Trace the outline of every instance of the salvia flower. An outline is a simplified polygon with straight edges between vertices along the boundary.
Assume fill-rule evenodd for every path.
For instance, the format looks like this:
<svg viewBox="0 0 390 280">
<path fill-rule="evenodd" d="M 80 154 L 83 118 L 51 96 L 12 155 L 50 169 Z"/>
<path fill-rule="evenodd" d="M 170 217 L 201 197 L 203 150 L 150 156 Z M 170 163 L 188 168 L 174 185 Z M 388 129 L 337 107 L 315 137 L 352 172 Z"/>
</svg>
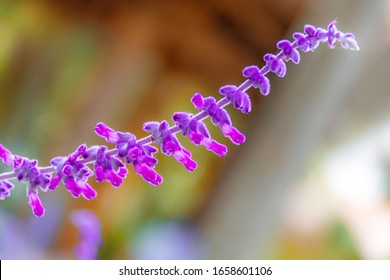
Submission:
<svg viewBox="0 0 390 280">
<path fill-rule="evenodd" d="M 259 89 L 262 95 L 268 95 L 270 91 L 270 82 L 268 78 L 261 74 L 260 70 L 257 66 L 251 65 L 253 66 L 248 66 L 243 69 L 242 73 L 244 77 L 248 79 L 253 83 L 253 87 Z M 224 93 L 220 91 L 221 94 L 225 94 Z M 224 88 L 223 86 L 221 89 Z"/>
<path fill-rule="evenodd" d="M 107 151 L 107 146 L 100 146 L 97 151 L 96 158 L 94 166 L 96 177 L 96 182 L 101 182 L 105 180 L 110 182 L 114 187 L 119 187 L 122 183 L 127 174 L 127 169 L 122 161 L 114 155 L 110 155 Z"/>
<path fill-rule="evenodd" d="M 44 192 L 48 191 L 51 175 L 46 173 L 44 174 L 39 170 L 38 166 L 38 162 L 35 160 L 30 160 L 27 158 L 14 155 L 14 170 L 16 177 L 18 181 L 27 182 L 27 188 L 26 190 L 29 204 L 32 209 L 34 214 L 39 217 L 44 215 L 45 210 L 39 198 L 38 193 L 38 189 Z"/>
<path fill-rule="evenodd" d="M 56 189 L 56 188 L 61 180 L 66 188 L 70 193 L 73 197 L 77 198 L 83 195 L 87 200 L 91 200 L 96 198 L 97 194 L 95 190 L 89 185 L 87 181 L 89 177 L 93 175 L 93 173 L 89 167 L 84 163 L 82 161 L 85 155 L 87 148 L 85 144 L 80 145 L 76 151 L 67 157 L 57 157 L 51 160 L 51 164 L 55 167 L 56 171 L 56 176 L 51 180 L 49 188 L 52 190 Z"/>
<path fill-rule="evenodd" d="M 38 217 L 44 216 L 45 210 L 39 198 L 37 189 L 35 188 L 29 188 L 31 189 L 27 189 L 27 192 L 28 202 L 32 209 L 34 214 Z"/>
<path fill-rule="evenodd" d="M 0 143 L 0 158 L 3 160 L 4 164 L 8 165 L 9 166 L 13 166 L 14 162 L 14 155 L 2 145 Z"/>
<path fill-rule="evenodd" d="M 163 180 L 161 175 L 157 173 L 154 169 L 158 161 L 153 155 L 158 151 L 156 148 L 150 145 L 137 143 L 135 136 L 130 133 L 116 131 L 101 122 L 96 125 L 95 131 L 99 136 L 104 137 L 106 141 L 116 145 L 117 156 L 124 159 L 126 164 L 132 164 L 136 173 L 142 176 L 145 181 L 155 186 L 161 184 Z M 118 170 L 117 175 L 121 177 L 126 174 L 122 165 Z"/>
<path fill-rule="evenodd" d="M 231 85 L 227 85 L 220 88 L 219 92 L 223 95 L 230 101 L 234 108 L 241 110 L 242 113 L 247 114 L 251 111 L 251 102 L 248 94 L 244 91 L 240 90 L 237 86 Z"/>
<path fill-rule="evenodd" d="M 191 100 L 196 109 L 205 111 L 211 119 L 212 123 L 217 126 L 219 126 L 224 136 L 229 138 L 234 144 L 239 145 L 245 142 L 245 135 L 240 132 L 233 126 L 229 115 L 226 110 L 218 106 L 214 97 L 208 97 L 204 98 L 200 93 L 195 93 Z"/>
<path fill-rule="evenodd" d="M 227 147 L 224 145 L 219 143 L 211 138 L 208 129 L 204 123 L 193 118 L 194 115 L 189 113 L 183 112 L 178 112 L 173 115 L 172 119 L 182 132 L 182 136 L 187 136 L 193 144 L 198 145 L 202 145 L 208 150 L 222 157 L 226 155 L 227 151 Z"/>
<path fill-rule="evenodd" d="M 14 187 L 14 185 L 8 181 L 6 180 L 1 180 L 0 183 L 0 200 L 4 200 L 6 198 L 10 196 L 11 192 L 11 191 Z"/>
<path fill-rule="evenodd" d="M 232 125 L 231 119 L 224 107 L 230 104 L 235 108 L 246 114 L 253 108 L 247 91 L 251 88 L 259 89 L 261 95 L 268 95 L 270 91 L 270 80 L 266 75 L 271 72 L 280 77 L 285 77 L 287 68 L 286 63 L 290 60 L 297 65 L 301 59 L 300 51 L 304 52 L 313 51 L 322 43 L 327 43 L 330 48 L 335 48 L 338 42 L 343 49 L 352 50 L 359 50 L 358 44 L 353 33 L 344 33 L 336 28 L 336 21 L 332 21 L 326 28 L 305 25 L 303 32 L 297 32 L 293 34 L 293 41 L 282 40 L 277 43 L 278 53 L 274 54 L 269 53 L 263 56 L 265 64 L 261 69 L 255 65 L 248 66 L 243 69 L 242 74 L 246 80 L 238 86 L 232 85 L 222 86 L 219 91 L 223 97 L 218 101 L 213 97 L 204 97 L 199 93 L 195 93 L 191 100 L 196 109 L 200 111 L 196 114 L 185 112 L 177 112 L 173 114 L 174 125 L 170 126 L 167 121 L 145 123 L 143 129 L 150 134 L 144 138 L 138 140 L 132 133 L 116 131 L 102 122 L 97 123 L 95 130 L 96 134 L 104 138 L 108 143 L 116 145 L 114 149 L 110 150 L 105 146 L 94 146 L 88 149 L 86 145 L 82 145 L 73 153 L 66 157 L 57 157 L 51 160 L 51 166 L 40 168 L 37 161 L 18 156 L 13 154 L 0 144 L 0 158 L 4 164 L 13 168 L 12 172 L 0 174 L 0 201 L 9 196 L 14 186 L 9 180 L 16 179 L 27 184 L 27 191 L 28 201 L 36 216 L 42 216 L 45 211 L 38 196 L 38 191 L 55 190 L 61 181 L 73 197 L 84 196 L 87 200 L 96 198 L 96 191 L 86 182 L 94 173 L 86 165 L 93 164 L 97 182 L 107 181 L 116 188 L 121 185 L 128 171 L 125 165 L 132 164 L 136 173 L 140 175 L 147 182 L 155 186 L 161 185 L 163 177 L 154 170 L 158 162 L 155 155 L 159 150 L 152 145 L 158 145 L 161 152 L 168 156 L 172 156 L 189 171 L 194 171 L 197 166 L 190 152 L 181 145 L 175 134 L 179 132 L 186 137 L 195 145 L 202 145 L 208 150 L 220 156 L 225 156 L 227 152 L 226 146 L 212 139 L 208 130 L 203 120 L 209 117 L 214 125 L 219 127 L 223 135 L 228 138 L 235 144 L 239 145 L 245 143 L 245 135 Z M 49 176 L 54 172 L 54 177 Z"/>
<path fill-rule="evenodd" d="M 164 120 L 165 121 L 159 122 L 149 122 L 145 123 L 143 129 L 148 132 L 152 133 L 152 138 L 155 143 L 160 145 L 162 153 L 168 156 L 173 156 L 178 162 L 182 163 L 185 168 L 189 171 L 193 171 L 197 168 L 197 163 L 191 159 L 191 153 L 182 146 L 179 142 L 175 135 L 169 130 L 169 126 L 168 122 Z"/>
<path fill-rule="evenodd" d="M 148 145 L 141 145 L 137 144 L 137 145 L 130 149 L 126 158 L 126 162 L 133 165 L 136 173 L 142 176 L 145 181 L 155 186 L 157 186 L 161 184 L 163 180 L 162 176 L 156 172 L 154 168 L 158 162 L 156 158 L 151 156 L 158 151 L 155 147 Z"/>
<path fill-rule="evenodd" d="M 286 65 L 284 61 L 280 58 L 279 57 L 272 54 L 267 54 L 265 55 L 264 56 L 264 60 L 269 68 L 270 71 L 274 73 L 278 76 L 280 77 L 284 77 L 286 73 Z"/>
<path fill-rule="evenodd" d="M 317 28 L 311 25 L 305 25 L 304 28 L 304 33 L 297 32 L 293 34 L 293 37 L 296 41 L 297 46 L 304 52 L 311 51 L 313 51 L 319 46 L 320 42 L 325 42 L 327 39 L 328 31 L 322 28 Z"/>
<path fill-rule="evenodd" d="M 105 138 L 107 142 L 112 143 L 116 143 L 118 142 L 120 137 L 120 133 L 115 131 L 103 123 L 101 122 L 100 122 L 96 125 L 95 130 L 95 132 L 100 136 Z M 135 136 L 134 139 L 135 141 Z"/>
</svg>

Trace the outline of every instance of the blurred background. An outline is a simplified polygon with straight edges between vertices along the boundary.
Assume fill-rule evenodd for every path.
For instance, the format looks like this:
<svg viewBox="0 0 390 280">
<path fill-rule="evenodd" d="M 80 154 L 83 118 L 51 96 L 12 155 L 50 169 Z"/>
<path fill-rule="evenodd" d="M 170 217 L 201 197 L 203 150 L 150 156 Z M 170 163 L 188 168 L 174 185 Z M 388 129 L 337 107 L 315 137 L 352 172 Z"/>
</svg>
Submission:
<svg viewBox="0 0 390 280">
<path fill-rule="evenodd" d="M 336 18 L 340 30 L 356 34 L 361 50 L 353 52 L 321 46 L 316 52 L 303 54 L 300 65 L 288 64 L 287 75 L 282 79 L 271 75 L 271 95 L 262 98 L 256 90 L 249 91 L 254 106 L 251 114 L 243 115 L 229 107 L 234 125 L 247 135 L 247 142 L 238 148 L 221 135 L 219 129 L 209 126 L 213 138 L 229 146 L 227 158 L 220 158 L 180 137 L 182 144 L 191 150 L 199 168 L 191 174 L 171 157 L 158 156 L 159 162 L 156 169 L 164 178 L 163 184 L 156 188 L 146 183 L 130 169 L 124 184 L 116 190 L 106 183 L 93 184 L 99 195 L 94 201 L 73 198 L 62 188 L 39 195 L 47 210 L 44 218 L 36 218 L 28 205 L 24 185 L 17 186 L 10 197 L 0 203 L 0 259 L 75 259 L 73 250 L 79 234 L 69 217 L 72 210 L 82 208 L 94 211 L 102 223 L 103 243 L 99 250 L 100 259 L 390 259 L 390 95 L 387 91 L 390 67 L 390 2 L 383 0 L 368 1 L 270 0 L 157 1 L 109 0 L 27 1 L 1 0 L 0 8 L 0 143 L 16 154 L 38 159 L 42 166 L 48 165 L 51 158 L 71 153 L 82 143 L 92 145 L 105 143 L 93 133 L 95 124 L 101 120 L 116 130 L 133 132 L 139 138 L 146 136 L 141 124 L 151 120 L 169 120 L 175 111 L 195 112 L 189 100 L 195 91 L 217 97 L 220 85 L 242 83 L 241 69 L 249 64 L 263 65 L 262 56 L 267 52 L 275 52 L 277 41 L 302 30 L 305 23 L 325 27 Z M 9 171 L 1 164 L 0 172 Z"/>
</svg>

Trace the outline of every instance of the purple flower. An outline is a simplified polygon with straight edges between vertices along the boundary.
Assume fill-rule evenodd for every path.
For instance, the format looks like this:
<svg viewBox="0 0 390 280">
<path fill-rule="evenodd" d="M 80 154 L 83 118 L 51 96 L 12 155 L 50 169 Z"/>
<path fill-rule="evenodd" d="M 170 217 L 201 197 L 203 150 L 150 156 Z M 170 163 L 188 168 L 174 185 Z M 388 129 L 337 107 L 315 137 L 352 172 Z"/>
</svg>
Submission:
<svg viewBox="0 0 390 280">
<path fill-rule="evenodd" d="M 261 74 L 260 69 L 256 66 L 248 66 L 243 69 L 242 73 L 244 77 L 249 79 L 253 83 L 253 87 L 255 88 L 259 88 L 261 94 L 265 95 L 265 96 L 269 94 L 270 90 L 270 82 L 268 78 Z M 222 94 L 221 90 L 220 91 Z"/>
<path fill-rule="evenodd" d="M 287 62 L 287 61 L 291 60 L 296 64 L 298 64 L 300 60 L 300 56 L 299 52 L 295 49 L 290 41 L 286 40 L 282 40 L 277 43 L 277 48 L 281 50 L 283 54 L 283 60 Z"/>
<path fill-rule="evenodd" d="M 9 151 L 2 145 L 0 143 L 0 157 L 6 165 L 13 166 L 14 160 L 14 155 Z"/>
<path fill-rule="evenodd" d="M 304 33 L 297 32 L 292 35 L 296 41 L 297 46 L 304 52 L 310 51 L 314 51 L 318 47 L 320 42 L 327 42 L 330 48 L 334 48 L 337 41 L 340 42 L 341 46 L 345 49 L 352 50 L 359 50 L 359 47 L 352 33 L 344 33 L 338 30 L 336 26 L 336 21 L 334 20 L 328 25 L 327 29 L 317 27 L 317 28 L 311 25 L 305 25 L 304 29 Z"/>
<path fill-rule="evenodd" d="M 135 172 L 142 176 L 144 180 L 153 185 L 157 186 L 162 183 L 163 180 L 161 175 L 157 173 L 154 169 L 158 161 L 153 155 L 158 151 L 156 148 L 150 145 L 142 145 L 137 142 L 134 134 L 115 131 L 103 123 L 98 123 L 94 131 L 100 136 L 104 137 L 112 143 L 116 144 L 117 154 L 119 158 L 123 158 L 127 164 L 133 164 Z M 118 169 L 117 175 L 120 177 L 124 174 L 123 166 Z M 116 162 L 115 164 L 120 164 Z"/>
<path fill-rule="evenodd" d="M 284 77 L 286 73 L 286 65 L 284 61 L 276 56 L 272 54 L 267 54 L 265 55 L 264 56 L 264 60 L 270 71 L 274 73 L 278 76 L 280 77 Z"/>
<path fill-rule="evenodd" d="M 28 190 L 27 191 L 28 202 L 32 209 L 34 214 L 38 217 L 44 216 L 45 210 L 39 198 L 37 189 L 32 188 Z"/>
<path fill-rule="evenodd" d="M 152 133 L 152 138 L 156 144 L 160 144 L 161 150 L 165 155 L 172 156 L 179 162 L 183 164 L 184 167 L 189 171 L 195 170 L 197 166 L 196 162 L 191 159 L 191 153 L 183 147 L 181 145 L 175 135 L 169 131 L 169 126 L 168 122 L 164 120 L 165 121 L 159 122 L 149 122 L 145 123 L 143 129 L 148 132 Z"/>
<path fill-rule="evenodd" d="M 78 259 L 86 260 L 90 260 L 97 259 L 98 255 L 98 249 L 102 242 L 101 225 L 100 221 L 96 215 L 92 211 L 86 210 L 74 210 L 71 214 L 71 220 L 74 225 L 78 228 L 79 232 L 79 240 L 78 244 L 74 247 L 75 254 Z"/>
<path fill-rule="evenodd" d="M 341 33 L 340 38 L 340 43 L 343 48 L 349 50 L 359 50 L 359 47 L 357 41 L 355 40 L 355 36 L 351 33 L 345 33 L 347 34 Z"/>
<path fill-rule="evenodd" d="M 304 29 L 304 33 L 297 32 L 293 34 L 293 37 L 296 41 L 297 45 L 303 52 L 312 51 L 313 51 L 319 46 L 320 42 L 323 42 L 327 40 L 327 30 L 326 30 L 322 28 L 315 28 L 314 26 L 310 25 L 305 25 Z"/>
<path fill-rule="evenodd" d="M 195 93 L 191 100 L 194 105 L 196 109 L 205 111 L 210 117 L 213 124 L 219 126 L 224 136 L 228 137 L 234 144 L 239 145 L 245 142 L 245 135 L 240 132 L 233 126 L 229 115 L 227 111 L 217 105 L 215 98 L 211 97 L 204 98 L 200 93 Z"/>
<path fill-rule="evenodd" d="M 95 190 L 87 183 L 88 178 L 93 175 L 93 172 L 82 162 L 82 158 L 86 156 L 87 147 L 84 143 L 73 153 L 67 157 L 57 157 L 51 160 L 51 164 L 55 167 L 56 171 L 56 176 L 51 180 L 49 188 L 52 190 L 56 189 L 56 188 L 61 180 L 67 189 L 73 197 L 77 198 L 83 195 L 87 200 L 91 200 L 96 198 L 97 194 Z"/>
<path fill-rule="evenodd" d="M 327 32 L 328 44 L 331 49 L 332 49 L 335 47 L 334 45 L 338 38 L 339 39 L 340 34 L 337 29 L 336 25 L 336 21 L 334 20 L 328 25 Z"/>
<path fill-rule="evenodd" d="M 4 200 L 5 198 L 10 196 L 10 193 L 14 186 L 13 184 L 6 180 L 1 180 L 0 183 L 0 200 Z"/>
<path fill-rule="evenodd" d="M 98 122 L 95 128 L 95 132 L 100 136 L 105 138 L 107 142 L 112 143 L 116 143 L 119 139 L 119 133 L 110 128 L 102 122 Z"/>
<path fill-rule="evenodd" d="M 245 114 L 249 113 L 251 110 L 251 102 L 249 96 L 245 91 L 239 90 L 237 86 L 231 85 L 227 85 L 220 88 L 219 92 L 227 98 L 232 104 L 235 108 L 240 110 Z"/>
<path fill-rule="evenodd" d="M 50 181 L 51 175 L 46 173 L 42 173 L 38 167 L 38 163 L 37 160 L 31 160 L 27 158 L 18 156 L 13 154 L 0 144 L 0 157 L 3 161 L 6 164 L 13 167 L 15 176 L 18 181 L 27 182 L 27 188 L 26 188 L 29 205 L 30 205 L 32 209 L 34 214 L 39 217 L 43 215 L 45 211 L 43 206 L 38 196 L 38 188 L 45 192 L 48 190 Z M 10 192 L 14 186 L 13 184 L 6 180 L 0 180 L 0 199 L 4 200 L 5 198 L 10 196 Z"/>
<path fill-rule="evenodd" d="M 135 170 L 137 174 L 141 175 L 145 181 L 155 186 L 157 186 L 162 183 L 163 179 L 161 175 L 157 173 L 154 169 L 157 163 L 157 159 L 152 156 L 152 154 L 157 152 L 157 149 L 149 145 L 137 145 L 129 150 L 126 160 L 129 163 L 133 164 Z"/>
<path fill-rule="evenodd" d="M 43 215 L 45 211 L 43 206 L 38 196 L 38 188 L 45 192 L 48 190 L 51 178 L 50 174 L 44 174 L 39 170 L 37 160 L 30 160 L 26 158 L 14 155 L 14 171 L 17 177 L 18 181 L 28 182 L 27 189 L 27 195 L 29 204 L 32 209 L 34 214 L 39 217 Z"/>
<path fill-rule="evenodd" d="M 119 187 L 122 183 L 127 174 L 127 169 L 120 159 L 113 155 L 107 154 L 107 146 L 100 146 L 97 151 L 96 158 L 94 166 L 96 177 L 96 182 L 101 182 L 105 180 L 110 182 L 114 187 Z"/>
<path fill-rule="evenodd" d="M 182 132 L 183 136 L 188 136 L 191 142 L 196 145 L 202 145 L 208 150 L 222 157 L 226 155 L 227 151 L 227 147 L 224 145 L 219 143 L 211 138 L 208 129 L 204 123 L 193 118 L 194 115 L 189 113 L 183 112 L 178 112 L 174 114 L 172 119 Z"/>
<path fill-rule="evenodd" d="M 15 156 L 14 165 L 14 170 L 16 174 L 19 181 L 29 182 L 31 187 L 40 186 L 41 190 L 47 192 L 49 185 L 51 176 L 48 174 L 42 174 L 38 167 L 38 162 L 35 160 L 30 160 L 26 158 L 18 156 Z"/>
</svg>

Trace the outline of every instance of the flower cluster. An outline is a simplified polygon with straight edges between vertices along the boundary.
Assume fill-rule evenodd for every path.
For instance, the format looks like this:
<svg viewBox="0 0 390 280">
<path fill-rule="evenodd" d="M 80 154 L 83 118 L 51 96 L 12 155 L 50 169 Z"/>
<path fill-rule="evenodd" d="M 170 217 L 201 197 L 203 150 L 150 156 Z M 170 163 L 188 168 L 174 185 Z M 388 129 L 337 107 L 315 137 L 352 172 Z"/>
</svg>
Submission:
<svg viewBox="0 0 390 280">
<path fill-rule="evenodd" d="M 45 210 L 39 198 L 38 194 L 38 190 L 45 192 L 49 189 L 49 185 L 51 181 L 51 175 L 43 172 L 38 168 L 38 164 L 37 160 L 33 160 L 13 154 L 0 144 L 0 157 L 6 165 L 13 167 L 16 179 L 20 182 L 26 182 L 27 184 L 26 193 L 27 191 L 28 202 L 36 216 L 40 216 L 44 215 Z M 10 192 L 15 186 L 7 180 L 0 180 L 0 199 L 4 199 L 10 196 Z"/>
<path fill-rule="evenodd" d="M 223 97 L 217 101 L 215 97 L 205 97 L 199 93 L 195 93 L 191 100 L 198 113 L 178 112 L 174 113 L 172 117 L 174 125 L 170 126 L 167 120 L 159 122 L 154 121 L 145 123 L 143 129 L 151 135 L 138 140 L 132 133 L 116 131 L 101 122 L 96 125 L 95 132 L 109 143 L 115 145 L 114 149 L 110 150 L 105 146 L 93 146 L 89 148 L 84 144 L 78 147 L 76 151 L 68 156 L 52 158 L 50 167 L 38 167 L 38 162 L 30 159 L 13 154 L 0 144 L 0 157 L 4 164 L 13 168 L 12 172 L 0 174 L 0 200 L 9 197 L 14 186 L 9 180 L 15 179 L 27 183 L 27 191 L 28 201 L 35 215 L 41 217 L 44 213 L 44 209 L 38 195 L 38 191 L 55 190 L 61 182 L 73 197 L 77 198 L 81 196 L 89 200 L 94 199 L 98 193 L 88 184 L 88 179 L 94 175 L 97 182 L 107 181 L 114 187 L 119 187 L 128 173 L 127 165 L 133 165 L 134 171 L 138 174 L 147 182 L 155 186 L 160 185 L 163 180 L 162 176 L 156 172 L 155 168 L 158 162 L 154 155 L 159 151 L 153 144 L 158 145 L 161 152 L 167 156 L 171 156 L 189 171 L 194 171 L 198 164 L 193 160 L 190 151 L 183 147 L 175 134 L 179 132 L 195 145 L 200 145 L 219 156 L 225 156 L 227 152 L 227 147 L 211 138 L 210 134 L 203 120 L 209 117 L 214 125 L 219 127 L 223 135 L 227 137 L 236 145 L 242 145 L 245 141 L 245 135 L 233 126 L 230 116 L 224 108 L 228 103 L 245 114 L 251 112 L 251 103 L 247 90 L 254 88 L 258 89 L 262 95 L 268 95 L 270 91 L 270 82 L 266 75 L 270 72 L 280 77 L 285 77 L 287 71 L 286 62 L 291 61 L 297 65 L 301 58 L 299 51 L 306 52 L 315 50 L 321 42 L 327 42 L 330 48 L 334 48 L 337 41 L 342 48 L 350 50 L 360 50 L 353 34 L 340 32 L 336 26 L 336 21 L 332 21 L 326 29 L 309 25 L 305 25 L 303 33 L 298 32 L 293 34 L 294 41 L 282 40 L 276 44 L 279 51 L 276 55 L 269 53 L 263 56 L 265 65 L 261 68 L 255 65 L 245 67 L 242 72 L 245 80 L 240 86 L 232 85 L 222 86 L 219 91 Z M 87 165 L 94 164 L 93 171 Z"/>
</svg>

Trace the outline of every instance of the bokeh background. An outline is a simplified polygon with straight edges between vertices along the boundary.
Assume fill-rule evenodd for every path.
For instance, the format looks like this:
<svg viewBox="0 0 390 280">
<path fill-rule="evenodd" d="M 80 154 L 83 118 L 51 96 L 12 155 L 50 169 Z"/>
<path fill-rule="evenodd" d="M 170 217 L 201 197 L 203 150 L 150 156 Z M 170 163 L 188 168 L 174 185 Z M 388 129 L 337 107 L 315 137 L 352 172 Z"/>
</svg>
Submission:
<svg viewBox="0 0 390 280">
<path fill-rule="evenodd" d="M 254 0 L 172 1 L 101 0 L 33 1 L 1 0 L 0 7 L 0 142 L 15 153 L 37 159 L 45 167 L 53 157 L 71 153 L 81 144 L 105 144 L 94 132 L 95 123 L 102 121 L 117 130 L 133 132 L 140 138 L 146 136 L 141 126 L 145 121 L 169 119 L 175 111 L 194 111 L 189 100 L 195 91 L 218 97 L 219 86 L 242 83 L 241 70 L 247 65 L 263 65 L 262 56 L 267 52 L 275 52 L 277 39 L 290 38 L 294 31 L 301 31 L 305 23 L 326 27 L 332 20 L 337 19 L 340 30 L 355 33 L 361 50 L 353 52 L 321 46 L 316 52 L 303 54 L 300 65 L 288 64 L 287 77 L 280 79 L 271 75 L 271 95 L 262 98 L 255 90 L 250 92 L 253 103 L 253 113 L 245 115 L 228 108 L 236 127 L 246 134 L 247 142 L 239 147 L 234 146 L 216 129 L 209 125 L 213 138 L 229 146 L 228 157 L 220 158 L 180 138 L 181 142 L 192 151 L 199 168 L 190 174 L 172 158 L 160 156 L 157 171 L 164 176 L 164 183 L 156 188 L 146 183 L 130 169 L 128 177 L 120 188 L 116 189 L 105 183 L 93 184 L 99 195 L 94 201 L 73 198 L 62 188 L 40 195 L 47 211 L 43 218 L 36 218 L 28 205 L 24 185 L 16 186 L 10 198 L 0 202 L 0 259 L 73 259 L 78 233 L 69 217 L 72 210 L 82 208 L 94 211 L 102 223 L 103 243 L 99 250 L 100 259 L 390 259 L 390 95 L 388 91 L 390 64 L 390 1 L 330 0 Z M 9 170 L 0 165 L 0 172 Z"/>
</svg>

